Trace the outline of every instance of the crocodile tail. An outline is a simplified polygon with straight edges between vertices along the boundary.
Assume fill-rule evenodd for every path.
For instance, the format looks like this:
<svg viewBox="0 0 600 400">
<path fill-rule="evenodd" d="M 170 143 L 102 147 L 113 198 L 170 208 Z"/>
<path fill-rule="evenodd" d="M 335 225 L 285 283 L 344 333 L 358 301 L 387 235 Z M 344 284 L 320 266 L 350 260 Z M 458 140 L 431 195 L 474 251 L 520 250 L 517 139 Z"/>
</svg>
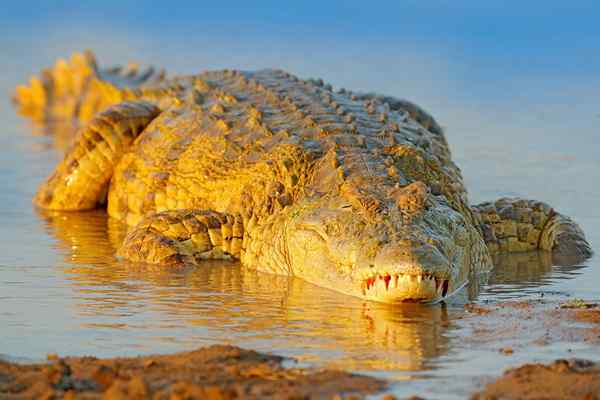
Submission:
<svg viewBox="0 0 600 400">
<path fill-rule="evenodd" d="M 157 71 L 150 67 L 141 71 L 136 64 L 130 64 L 126 67 L 99 68 L 95 57 L 90 50 L 80 53 L 74 53 L 69 60 L 59 59 L 54 66 L 43 70 L 39 76 L 33 76 L 30 80 L 29 85 L 18 85 L 12 98 L 19 114 L 41 123 L 77 119 L 81 121 L 88 121 L 98 112 L 102 111 L 112 105 L 125 100 L 133 100 L 143 97 L 144 92 L 152 92 L 151 88 L 158 86 L 166 79 L 164 71 Z"/>
<path fill-rule="evenodd" d="M 553 211 L 553 215 L 545 225 L 540 237 L 539 244 L 539 248 L 544 249 L 551 250 L 557 255 L 566 260 L 574 259 L 575 260 L 585 260 L 593 255 L 593 251 L 582 230 L 577 223 L 568 217 Z"/>
</svg>

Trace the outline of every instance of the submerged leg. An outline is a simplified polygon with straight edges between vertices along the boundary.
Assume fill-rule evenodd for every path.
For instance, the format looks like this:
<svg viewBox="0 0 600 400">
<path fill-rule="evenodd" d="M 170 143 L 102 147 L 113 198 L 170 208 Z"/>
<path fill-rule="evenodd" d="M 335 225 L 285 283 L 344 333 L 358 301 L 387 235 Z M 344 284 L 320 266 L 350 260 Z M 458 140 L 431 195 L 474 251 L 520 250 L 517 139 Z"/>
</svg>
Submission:
<svg viewBox="0 0 600 400">
<path fill-rule="evenodd" d="M 40 187 L 34 199 L 34 203 L 43 208 L 59 210 L 81 210 L 94 208 L 105 200 L 109 182 L 114 168 L 121 157 L 138 135 L 161 111 L 155 106 L 146 102 L 125 102 L 111 107 L 97 116 L 78 132 L 75 142 L 62 161 L 56 168 L 54 172 Z"/>
<path fill-rule="evenodd" d="M 239 258 L 243 239 L 243 222 L 241 217 L 210 211 L 177 209 L 153 214 L 146 217 L 136 226 L 129 231 L 117 254 L 127 260 L 154 264 L 177 265 L 197 262 L 204 259 L 224 259 Z"/>
<path fill-rule="evenodd" d="M 537 249 L 550 250 L 555 254 L 561 256 L 572 256 L 582 260 L 591 256 L 592 251 L 581 228 L 569 218 L 557 212 L 545 203 L 532 200 L 508 198 L 502 198 L 494 202 L 487 202 L 472 207 L 473 212 L 479 219 L 486 243 L 492 254 L 525 251 Z"/>
<path fill-rule="evenodd" d="M 130 64 L 126 67 L 99 68 L 93 55 L 89 50 L 84 53 L 74 53 L 69 61 L 60 58 L 53 67 L 44 69 L 38 77 L 32 77 L 28 86 L 19 84 L 12 99 L 20 115 L 28 117 L 37 122 L 47 122 L 55 120 L 65 120 L 78 119 L 83 122 L 91 119 L 94 115 L 110 106 L 126 100 L 133 100 L 141 98 L 147 99 L 160 92 L 158 86 L 164 79 L 164 71 L 155 71 L 151 66 L 141 72 L 135 64 Z"/>
</svg>

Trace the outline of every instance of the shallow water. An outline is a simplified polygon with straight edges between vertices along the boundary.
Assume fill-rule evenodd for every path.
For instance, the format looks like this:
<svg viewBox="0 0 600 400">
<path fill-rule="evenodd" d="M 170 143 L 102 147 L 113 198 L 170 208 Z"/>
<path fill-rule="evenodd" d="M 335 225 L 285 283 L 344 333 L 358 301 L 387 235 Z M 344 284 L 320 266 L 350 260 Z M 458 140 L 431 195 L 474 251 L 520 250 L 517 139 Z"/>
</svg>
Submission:
<svg viewBox="0 0 600 400">
<path fill-rule="evenodd" d="M 498 346 L 465 344 L 463 339 L 472 333 L 461 321 L 466 301 L 490 302 L 539 296 L 600 298 L 600 263 L 596 257 L 579 266 L 553 267 L 550 258 L 539 254 L 509 257 L 498 262 L 502 267 L 481 287 L 472 285 L 447 304 L 435 306 L 412 305 L 389 307 L 351 298 L 294 279 L 246 272 L 234 263 L 213 262 L 185 271 L 143 268 L 114 260 L 113 254 L 122 232 L 100 212 L 78 213 L 52 213 L 35 211 L 29 202 L 37 186 L 56 163 L 69 138 L 38 135 L 2 101 L 0 111 L 2 120 L 0 162 L 0 356 L 18 360 L 40 360 L 48 353 L 107 356 L 173 352 L 215 343 L 229 343 L 297 358 L 301 362 L 368 373 L 399 381 L 393 388 L 399 395 L 416 393 L 437 398 L 460 398 L 470 392 L 480 377 L 499 374 L 506 366 L 573 355 L 600 360 L 598 347 L 564 343 L 528 348 L 508 357 L 498 353 Z M 442 73 L 418 53 L 402 58 L 411 76 L 400 76 L 390 82 L 389 68 L 373 75 L 374 65 L 384 66 L 402 59 L 376 53 L 366 45 L 360 50 L 369 55 L 361 64 L 347 64 L 345 48 L 332 52 L 324 46 L 312 49 L 318 55 L 328 54 L 327 60 L 314 64 L 288 50 L 288 58 L 275 51 L 267 52 L 264 59 L 239 49 L 230 57 L 204 43 L 198 53 L 212 54 L 212 58 L 193 55 L 184 61 L 173 55 L 183 47 L 162 47 L 146 53 L 148 42 L 134 35 L 129 43 L 112 43 L 107 32 L 102 31 L 103 41 L 90 40 L 108 60 L 117 60 L 133 49 L 157 63 L 182 72 L 224 65 L 243 67 L 282 66 L 302 76 L 323 76 L 338 86 L 373 89 L 419 101 L 432 110 L 444 126 L 456 160 L 463 170 L 473 203 L 509 194 L 541 199 L 580 222 L 592 244 L 600 244 L 600 196 L 597 128 L 599 117 L 593 106 L 600 98 L 575 75 L 566 85 L 547 75 L 526 80 L 522 75 L 495 81 L 476 76 L 467 82 L 449 77 L 466 66 L 450 66 Z M 1 42 L 10 61 L 0 81 L 4 93 L 59 55 L 67 54 L 72 47 L 81 48 L 91 34 L 77 40 L 58 30 L 43 49 L 26 37 L 13 43 Z M 38 51 L 24 57 L 19 50 L 28 44 Z M 343 73 L 337 74 L 337 65 L 344 65 Z"/>
</svg>

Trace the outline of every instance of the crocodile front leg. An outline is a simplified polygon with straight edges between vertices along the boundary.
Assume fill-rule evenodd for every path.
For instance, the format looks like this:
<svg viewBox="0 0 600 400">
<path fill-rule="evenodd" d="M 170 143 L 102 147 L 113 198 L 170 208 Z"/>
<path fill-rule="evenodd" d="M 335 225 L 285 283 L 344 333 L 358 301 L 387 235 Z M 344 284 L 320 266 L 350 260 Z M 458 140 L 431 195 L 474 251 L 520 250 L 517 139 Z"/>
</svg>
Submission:
<svg viewBox="0 0 600 400">
<path fill-rule="evenodd" d="M 226 259 L 239 258 L 242 245 L 244 231 L 242 217 L 211 211 L 176 209 L 149 215 L 141 220 L 139 224 L 129 231 L 117 255 L 131 261 L 167 265 L 180 265 L 194 263 L 204 259 Z"/>
<path fill-rule="evenodd" d="M 54 172 L 40 187 L 34 199 L 34 203 L 42 208 L 58 210 L 79 210 L 92 209 L 105 200 L 109 182 L 118 161 L 134 140 L 155 117 L 161 112 L 159 108 L 148 102 L 139 101 L 121 103 L 111 107 L 99 114 L 78 132 L 74 144 L 56 168 Z"/>
<path fill-rule="evenodd" d="M 549 250 L 560 256 L 572 256 L 580 260 L 588 258 L 592 255 L 592 251 L 581 228 L 569 218 L 557 212 L 550 206 L 540 201 L 512 198 L 502 198 L 494 202 L 486 202 L 472 207 L 473 212 L 480 222 L 485 242 L 492 254 L 527 251 L 536 249 Z"/>
</svg>

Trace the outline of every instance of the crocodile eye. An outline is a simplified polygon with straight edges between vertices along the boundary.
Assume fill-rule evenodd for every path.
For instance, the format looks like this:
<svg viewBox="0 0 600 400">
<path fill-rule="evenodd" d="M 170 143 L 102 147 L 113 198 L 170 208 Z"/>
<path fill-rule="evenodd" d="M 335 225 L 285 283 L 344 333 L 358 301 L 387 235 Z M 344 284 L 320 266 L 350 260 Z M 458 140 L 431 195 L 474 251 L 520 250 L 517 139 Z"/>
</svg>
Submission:
<svg viewBox="0 0 600 400">
<path fill-rule="evenodd" d="M 352 205 L 348 204 L 342 206 L 339 208 L 346 209 L 352 208 Z"/>
<path fill-rule="evenodd" d="M 323 242 L 327 242 L 328 238 L 327 233 L 321 226 L 310 225 L 306 224 L 308 225 L 302 225 L 301 227 L 303 232 L 305 236 L 315 237 L 319 239 L 319 240 Z"/>
</svg>

